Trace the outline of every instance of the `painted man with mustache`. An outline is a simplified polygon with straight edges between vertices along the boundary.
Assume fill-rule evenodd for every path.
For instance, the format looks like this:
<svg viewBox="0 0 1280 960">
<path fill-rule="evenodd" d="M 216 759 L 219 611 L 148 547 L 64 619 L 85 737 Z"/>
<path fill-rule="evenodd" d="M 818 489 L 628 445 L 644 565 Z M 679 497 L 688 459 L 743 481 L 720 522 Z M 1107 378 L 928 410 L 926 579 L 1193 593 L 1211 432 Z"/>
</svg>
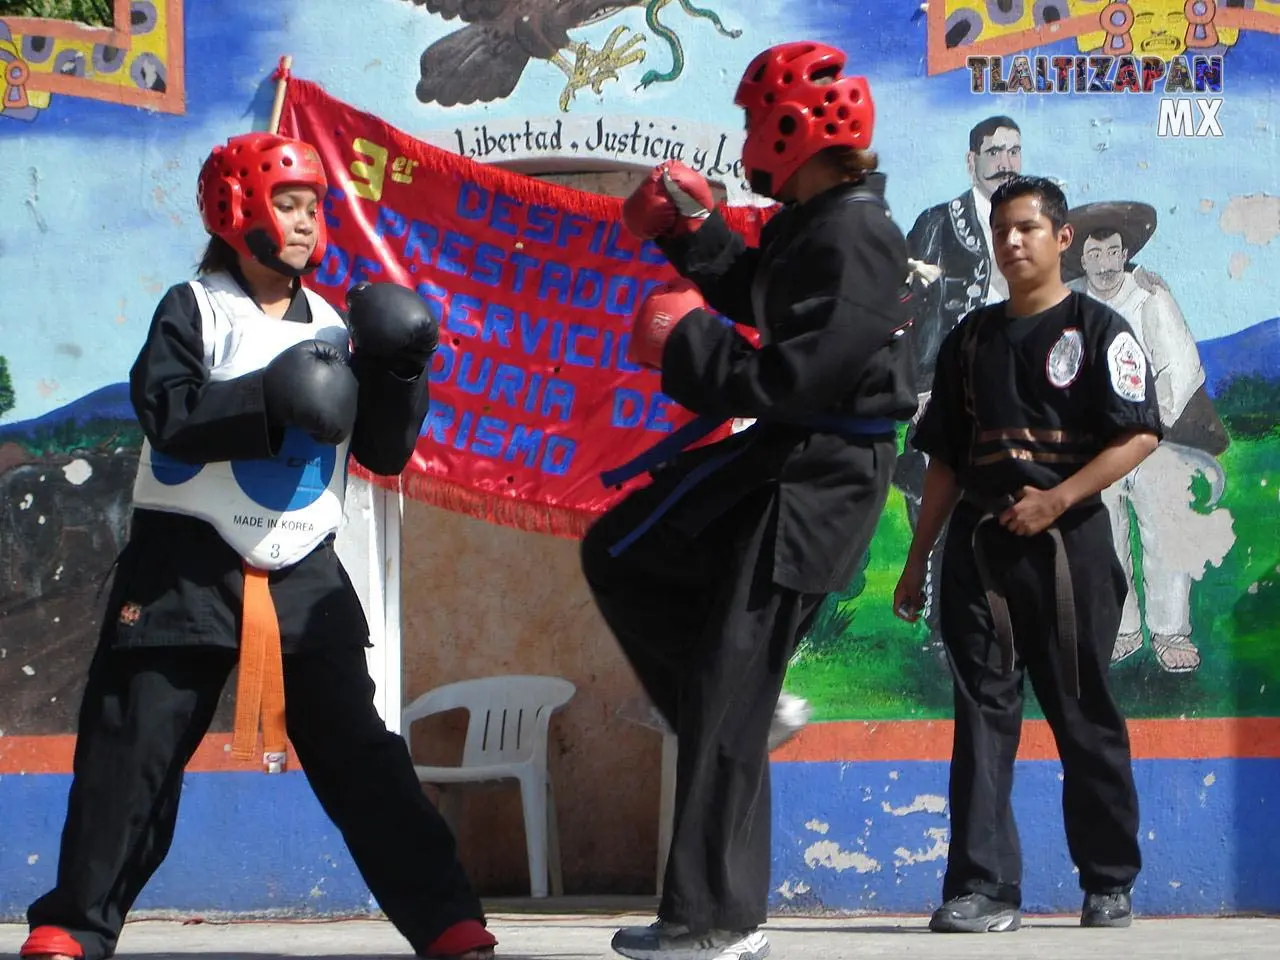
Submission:
<svg viewBox="0 0 1280 960">
<path fill-rule="evenodd" d="M 1231 512 L 1215 506 L 1227 480 L 1218 459 L 1230 441 L 1206 390 L 1206 376 L 1194 337 L 1174 297 L 1164 286 L 1152 291 L 1137 281 L 1133 261 L 1157 229 L 1157 211 L 1150 205 L 1132 200 L 1088 203 L 1068 212 L 1076 232 L 1063 260 L 1063 274 L 1070 288 L 1106 303 L 1128 321 L 1151 362 L 1164 436 L 1155 451 L 1131 472 L 1101 492 L 1112 519 L 1114 543 L 1129 585 L 1111 662 L 1117 663 L 1137 654 L 1144 646 L 1144 625 L 1149 633 L 1151 650 L 1160 668 L 1169 673 L 1192 673 L 1200 666 L 1201 654 L 1192 639 L 1191 591 L 1193 582 L 1202 579 L 1208 565 L 1219 566 L 1235 541 Z M 1142 591 L 1136 590 L 1131 531 L 1135 521 L 1141 546 Z M 1193 505 L 1192 481 L 1202 474 L 1211 487 L 1207 505 Z"/>
<path fill-rule="evenodd" d="M 1002 182 L 1021 172 L 1021 131 L 1014 119 L 999 115 L 986 118 L 971 128 L 965 160 L 971 187 L 955 198 L 927 209 L 919 215 L 907 238 L 911 257 L 940 272 L 937 280 L 927 288 L 914 322 L 918 357 L 917 390 L 922 411 L 931 389 L 937 352 L 943 340 L 961 318 L 975 308 L 1007 299 L 1008 287 L 993 259 L 990 225 L 990 196 Z M 920 508 L 927 457 L 908 442 L 898 461 L 893 482 L 906 499 L 909 524 L 914 532 Z M 926 604 L 924 615 L 933 641 L 938 639 L 937 607 L 933 584 L 937 558 L 931 554 L 926 575 Z"/>
</svg>

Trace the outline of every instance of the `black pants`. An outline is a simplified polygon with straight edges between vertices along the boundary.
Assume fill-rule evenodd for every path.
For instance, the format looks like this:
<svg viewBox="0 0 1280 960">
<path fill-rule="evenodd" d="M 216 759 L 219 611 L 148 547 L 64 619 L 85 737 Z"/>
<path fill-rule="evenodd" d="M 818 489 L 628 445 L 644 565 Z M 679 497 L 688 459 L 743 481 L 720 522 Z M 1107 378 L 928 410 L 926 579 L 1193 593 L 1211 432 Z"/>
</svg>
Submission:
<svg viewBox="0 0 1280 960">
<path fill-rule="evenodd" d="M 766 921 L 771 858 L 771 806 L 767 736 L 789 657 L 814 616 L 824 595 L 801 594 L 772 584 L 774 495 L 766 490 L 745 499 L 693 539 L 685 538 L 660 521 L 615 559 L 606 550 L 648 515 L 660 491 L 651 486 L 635 492 L 598 520 L 583 540 L 582 555 L 585 574 L 598 606 L 655 706 L 679 736 L 674 824 L 659 916 L 702 933 L 710 929 L 751 930 Z"/>
<path fill-rule="evenodd" d="M 954 676 L 955 726 L 950 785 L 951 837 L 943 900 L 976 891 L 1021 906 L 1021 851 L 1010 799 L 1022 720 L 1024 676 L 1028 675 L 1058 747 L 1064 775 L 1062 801 L 1066 839 L 1085 892 L 1129 892 L 1140 869 L 1138 799 L 1132 774 L 1127 727 L 1108 685 L 1108 670 L 1127 587 L 1114 549 L 1107 511 L 1099 505 L 1072 511 L 1059 522 L 1075 590 L 1080 699 L 1066 692 L 1060 679 L 1053 586 L 1052 541 L 1048 536 L 1019 537 L 990 522 L 981 532 L 994 575 L 1003 582 L 1008 598 L 1017 654 L 1013 674 L 1003 675 L 990 611 L 974 561 L 972 537 L 979 512 L 963 502 L 952 516 L 943 559 L 942 629 Z"/>
<path fill-rule="evenodd" d="M 31 927 L 50 925 L 65 929 L 83 945 L 86 960 L 112 956 L 127 912 L 168 853 L 176 825 L 184 769 L 210 725 L 225 683 L 237 660 L 237 651 L 222 648 L 182 647 L 116 650 L 101 644 L 91 666 L 80 715 L 67 817 L 62 835 L 56 888 L 33 903 L 27 913 Z M 405 741 L 385 727 L 373 704 L 374 690 L 362 648 L 353 646 L 284 655 L 287 731 L 306 776 L 324 810 L 340 830 L 357 867 L 383 911 L 420 954 L 450 925 L 465 919 L 482 919 L 482 909 L 458 860 L 453 835 L 420 788 Z M 273 780 L 262 773 L 264 790 Z"/>
</svg>

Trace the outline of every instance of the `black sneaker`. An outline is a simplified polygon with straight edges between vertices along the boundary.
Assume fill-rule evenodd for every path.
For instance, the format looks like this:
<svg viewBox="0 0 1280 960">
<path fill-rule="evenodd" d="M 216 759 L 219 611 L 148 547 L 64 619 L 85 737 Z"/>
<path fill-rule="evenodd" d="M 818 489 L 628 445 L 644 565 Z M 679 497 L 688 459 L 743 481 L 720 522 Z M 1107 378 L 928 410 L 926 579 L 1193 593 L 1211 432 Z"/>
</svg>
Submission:
<svg viewBox="0 0 1280 960">
<path fill-rule="evenodd" d="M 947 901 L 934 912 L 929 923 L 929 929 L 934 932 L 951 933 L 971 933 L 1010 932 L 1018 930 L 1021 925 L 1021 913 L 1018 907 L 988 897 L 980 893 L 970 893 Z"/>
<path fill-rule="evenodd" d="M 1085 896 L 1081 916 L 1081 926 L 1096 928 L 1118 928 L 1129 927 L 1131 923 L 1131 896 L 1127 893 L 1090 893 Z"/>
</svg>

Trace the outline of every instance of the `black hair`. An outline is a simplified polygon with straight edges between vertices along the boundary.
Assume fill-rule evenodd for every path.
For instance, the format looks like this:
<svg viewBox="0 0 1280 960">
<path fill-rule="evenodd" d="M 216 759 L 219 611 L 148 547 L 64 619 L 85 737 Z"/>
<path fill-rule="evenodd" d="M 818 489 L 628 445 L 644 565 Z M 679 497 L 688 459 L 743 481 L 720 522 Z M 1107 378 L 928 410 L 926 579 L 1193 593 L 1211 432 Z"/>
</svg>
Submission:
<svg viewBox="0 0 1280 960">
<path fill-rule="evenodd" d="M 1019 175 L 1008 178 L 1000 184 L 991 196 L 991 210 L 989 221 L 993 225 L 997 209 L 1003 204 L 1021 196 L 1037 196 L 1041 202 L 1041 210 L 1052 224 L 1055 232 L 1060 231 L 1067 222 L 1068 207 L 1065 195 L 1055 181 L 1044 177 Z"/>
<path fill-rule="evenodd" d="M 202 276 L 221 271 L 233 271 L 238 269 L 239 259 L 237 251 L 222 237 L 212 234 L 197 266 L 197 274 Z"/>
<path fill-rule="evenodd" d="M 1008 116 L 998 115 L 982 120 L 972 128 L 969 134 L 969 151 L 975 153 L 980 152 L 983 140 L 993 135 L 998 129 L 1005 128 L 1011 129 L 1020 134 L 1020 128 L 1014 120 Z"/>
</svg>

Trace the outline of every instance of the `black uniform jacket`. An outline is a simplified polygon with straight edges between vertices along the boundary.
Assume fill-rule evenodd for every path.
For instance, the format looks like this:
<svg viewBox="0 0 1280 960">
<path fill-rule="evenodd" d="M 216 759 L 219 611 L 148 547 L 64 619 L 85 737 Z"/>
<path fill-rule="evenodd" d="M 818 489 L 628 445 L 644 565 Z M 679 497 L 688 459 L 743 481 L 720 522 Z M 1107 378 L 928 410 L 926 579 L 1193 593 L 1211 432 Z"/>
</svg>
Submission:
<svg viewBox="0 0 1280 960">
<path fill-rule="evenodd" d="M 1150 362 L 1127 321 L 1112 308 L 1084 294 L 1073 293 L 1054 307 L 1030 317 L 1008 318 L 1004 302 L 969 312 L 945 339 L 939 351 L 931 397 L 911 442 L 920 450 L 952 467 L 963 490 L 984 506 L 1006 503 L 1025 486 L 1049 490 L 1078 471 L 1118 436 L 1138 429 L 1162 437 L 1155 384 Z M 1100 501 L 1096 495 L 1080 506 Z"/>
<path fill-rule="evenodd" d="M 916 346 L 918 362 L 917 389 L 922 394 L 929 390 L 940 346 L 944 338 L 962 317 L 985 302 L 994 268 L 992 256 L 981 227 L 973 191 L 968 190 L 949 202 L 937 205 L 922 212 L 907 235 L 908 247 L 913 258 L 938 267 L 942 274 L 924 289 L 915 317 Z"/>
<path fill-rule="evenodd" d="M 762 344 L 759 349 L 708 311 L 695 311 L 674 328 L 663 349 L 662 392 L 697 414 L 722 418 L 757 418 L 757 425 L 727 439 L 686 452 L 661 472 L 685 473 L 709 457 L 745 445 L 743 454 L 698 484 L 669 513 L 670 523 L 691 536 L 754 490 L 770 484 L 777 489 L 773 579 L 779 586 L 817 594 L 846 588 L 879 514 L 896 454 L 895 425 L 878 435 L 855 440 L 793 423 L 809 415 L 834 413 L 856 418 L 910 419 L 917 406 L 912 345 L 903 298 L 908 270 L 905 239 L 883 203 L 884 175 L 872 174 L 861 188 L 877 200 L 850 200 L 855 188 L 845 184 L 777 213 L 763 228 L 759 247 L 748 247 L 715 211 L 695 233 L 660 244 L 674 268 L 698 286 L 711 307 L 729 319 L 761 330 Z"/>
<path fill-rule="evenodd" d="M 238 647 L 244 561 L 205 521 L 165 511 L 134 509 L 128 542 L 120 555 L 103 626 L 103 641 L 119 647 L 190 645 Z M 130 372 L 131 401 L 143 430 L 154 449 L 186 462 L 197 463 L 270 457 L 276 452 L 265 412 L 261 371 L 224 382 L 211 382 L 204 364 L 200 314 L 191 288 L 185 283 L 171 287 L 157 306 L 146 342 Z M 269 582 L 286 652 L 314 645 L 368 644 L 368 625 L 352 584 L 342 568 L 330 537 L 297 565 L 270 573 Z M 351 363 L 359 382 L 358 413 L 349 449 L 357 461 L 375 474 L 398 475 L 410 458 L 429 404 L 426 374 L 409 382 L 364 361 L 356 354 Z M 298 289 L 284 317 L 284 322 L 311 323 L 311 312 L 305 295 Z"/>
</svg>

